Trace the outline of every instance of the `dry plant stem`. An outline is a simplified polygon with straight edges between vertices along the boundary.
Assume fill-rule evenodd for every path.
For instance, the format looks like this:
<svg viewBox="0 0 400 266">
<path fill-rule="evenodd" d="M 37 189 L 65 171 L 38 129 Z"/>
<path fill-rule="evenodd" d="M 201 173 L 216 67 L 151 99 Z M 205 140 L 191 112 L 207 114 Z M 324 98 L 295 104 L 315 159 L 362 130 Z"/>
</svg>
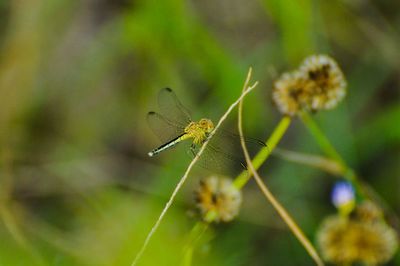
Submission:
<svg viewBox="0 0 400 266">
<path fill-rule="evenodd" d="M 323 150 L 326 155 L 337 161 L 337 162 L 342 168 L 342 176 L 347 180 L 352 183 L 356 190 L 358 195 L 362 198 L 369 198 L 383 206 L 393 219 L 394 223 L 398 226 L 400 220 L 396 213 L 392 209 L 373 188 L 366 183 L 362 180 L 358 178 L 354 170 L 350 168 L 339 154 L 326 136 L 309 114 L 304 110 L 300 115 L 301 120 L 309 130 L 316 140 L 321 149 Z"/>
<path fill-rule="evenodd" d="M 278 124 L 273 131 L 273 132 L 266 142 L 266 147 L 262 148 L 257 154 L 254 158 L 252 162 L 253 167 L 257 170 L 268 158 L 273 150 L 279 142 L 287 130 L 291 122 L 291 117 L 287 116 L 283 116 Z M 252 173 L 248 171 L 244 171 L 235 178 L 233 185 L 239 189 L 241 189 L 248 182 L 252 175 Z M 203 220 L 211 224 L 215 218 L 215 212 L 209 212 Z M 197 222 L 195 227 L 201 223 L 203 222 Z M 246 84 L 250 81 L 246 78 Z"/>
<path fill-rule="evenodd" d="M 248 88 L 248 90 L 244 91 L 240 96 L 228 109 L 220 119 L 214 129 L 211 133 L 209 137 L 202 146 L 199 151 L 189 165 L 184 174 L 178 183 L 173 192 L 170 198 L 166 204 L 159 217 L 147 236 L 144 242 L 136 256 L 131 265 L 135 266 L 143 254 L 152 237 L 158 228 L 160 224 L 166 213 L 172 204 L 177 194 L 187 179 L 190 172 L 195 164 L 196 163 L 208 144 L 210 140 L 230 113 L 249 92 L 257 86 L 257 81 L 253 86 Z M 251 74 L 251 69 L 250 67 L 247 77 L 250 78 Z"/>
<path fill-rule="evenodd" d="M 303 165 L 306 165 L 315 168 L 320 169 L 326 172 L 336 176 L 341 177 L 345 176 L 347 169 L 345 168 L 336 161 L 331 159 L 316 155 L 303 153 L 279 148 L 276 148 L 273 153 L 281 158 L 285 160 Z M 362 188 L 361 192 L 365 193 L 364 197 L 365 196 L 369 198 L 383 206 L 390 211 L 390 208 L 379 195 L 373 189 L 369 184 L 364 182 L 360 179 L 358 179 L 359 184 Z"/>
<path fill-rule="evenodd" d="M 242 118 L 243 100 L 241 100 L 239 104 L 238 119 L 238 125 L 239 133 L 241 141 L 242 148 L 246 159 L 247 164 L 257 184 L 260 188 L 262 192 L 278 213 L 296 237 L 304 247 L 314 261 L 315 261 L 316 265 L 325 265 L 314 247 L 290 215 L 274 196 L 270 191 L 261 178 L 258 174 L 253 165 L 248 152 L 246 145 L 244 141 L 242 125 Z M 248 81 L 246 81 L 243 91 L 246 91 Z"/>
<path fill-rule="evenodd" d="M 327 158 L 321 156 L 286 150 L 284 149 L 276 148 L 273 153 L 285 160 L 303 165 L 305 165 L 319 169 L 338 177 L 342 177 L 346 175 L 346 170 L 338 163 L 334 160 Z M 367 197 L 374 202 L 379 204 L 387 213 L 392 222 L 390 223 L 397 228 L 400 228 L 400 219 L 395 212 L 392 207 L 388 205 L 385 201 L 369 184 L 358 178 L 359 185 L 361 186 L 361 192 L 363 193 L 363 197 Z"/>
<path fill-rule="evenodd" d="M 284 116 L 276 127 L 271 135 L 266 142 L 267 146 L 261 149 L 254 158 L 252 162 L 253 167 L 257 170 L 268 158 L 273 150 L 279 142 L 288 128 L 291 122 L 291 118 L 288 116 Z M 252 173 L 248 171 L 244 171 L 236 177 L 233 183 L 236 188 L 241 189 L 249 180 L 252 176 Z M 210 212 L 205 216 L 204 221 L 211 223 L 215 218 L 215 212 Z M 196 227 L 203 222 L 197 222 L 195 226 Z"/>
<path fill-rule="evenodd" d="M 322 170 L 336 176 L 342 176 L 344 170 L 341 165 L 334 160 L 320 156 L 312 154 L 308 154 L 289 150 L 278 148 L 274 148 L 273 154 L 287 161 L 309 166 Z"/>
<path fill-rule="evenodd" d="M 261 149 L 252 160 L 252 165 L 257 171 L 261 165 L 267 160 L 271 153 L 279 142 L 287 130 L 292 120 L 290 116 L 283 116 L 271 135 L 266 142 L 266 146 Z M 235 179 L 234 184 L 240 190 L 248 181 L 251 177 L 252 173 L 248 171 L 244 171 Z"/>
</svg>

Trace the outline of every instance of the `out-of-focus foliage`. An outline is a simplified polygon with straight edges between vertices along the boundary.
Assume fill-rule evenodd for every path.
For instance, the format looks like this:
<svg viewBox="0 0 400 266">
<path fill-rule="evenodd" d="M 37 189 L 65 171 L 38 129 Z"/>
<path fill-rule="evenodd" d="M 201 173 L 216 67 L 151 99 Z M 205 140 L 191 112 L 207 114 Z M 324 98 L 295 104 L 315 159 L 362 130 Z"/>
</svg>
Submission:
<svg viewBox="0 0 400 266">
<path fill-rule="evenodd" d="M 265 140 L 280 117 L 271 100 L 272 80 L 282 71 L 295 68 L 307 56 L 314 53 L 328 53 L 340 64 L 348 80 L 348 96 L 335 110 L 317 113 L 315 117 L 344 158 L 382 197 L 396 213 L 400 213 L 400 104 L 400 4 L 396 1 L 316 1 L 262 0 L 258 1 L 100 0 L 73 1 L 67 0 L 1 0 L 0 8 L 0 265 L 129 265 L 190 159 L 180 148 L 155 158 L 147 158 L 147 152 L 159 144 L 145 122 L 146 112 L 155 108 L 157 91 L 163 87 L 172 87 L 197 118 L 207 116 L 214 119 L 239 95 L 248 67 L 253 66 L 255 78 L 261 85 L 246 99 L 244 121 L 246 134 Z M 229 224 L 216 226 L 206 234 L 194 255 L 194 265 L 311 265 L 312 261 L 262 196 L 251 181 L 244 189 L 242 210 L 237 220 Z M 335 211 L 329 203 L 329 190 L 336 178 L 317 170 L 271 157 L 261 171 L 273 191 L 311 238 L 323 217 Z M 141 265 L 178 265 L 191 228 L 197 220 L 188 210 L 194 205 L 192 190 L 199 179 L 210 173 L 198 169 L 180 194 L 142 259 Z M 318 148 L 302 124 L 295 122 L 280 145 L 292 150 L 319 153 Z M 400 265 L 400 258 L 398 254 L 391 265 Z"/>
</svg>

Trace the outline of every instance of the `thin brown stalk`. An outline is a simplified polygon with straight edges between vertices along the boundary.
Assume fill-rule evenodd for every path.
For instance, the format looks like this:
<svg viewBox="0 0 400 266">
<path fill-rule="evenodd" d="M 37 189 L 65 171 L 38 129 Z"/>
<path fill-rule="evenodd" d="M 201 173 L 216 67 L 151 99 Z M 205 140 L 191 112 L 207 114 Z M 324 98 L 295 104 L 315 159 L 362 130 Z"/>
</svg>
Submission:
<svg viewBox="0 0 400 266">
<path fill-rule="evenodd" d="M 245 91 L 243 91 L 239 98 L 231 105 L 220 119 L 212 132 L 211 132 L 209 137 L 204 143 L 194 158 L 190 163 L 184 174 L 176 186 L 170 198 L 166 204 L 156 222 L 151 229 L 146 238 L 144 242 L 132 263 L 131 266 L 135 266 L 143 254 L 149 243 L 152 237 L 158 228 L 160 224 L 166 213 L 172 204 L 177 194 L 187 179 L 190 172 L 207 146 L 210 140 L 222 124 L 229 114 L 239 103 L 249 92 L 257 86 L 257 82 L 250 87 Z M 249 79 L 251 75 L 251 67 L 246 78 Z"/>
<path fill-rule="evenodd" d="M 337 161 L 322 156 L 311 154 L 297 152 L 280 148 L 274 148 L 273 154 L 279 157 L 288 161 L 317 168 L 336 176 L 342 176 L 345 170 L 339 163 L 335 162 Z"/>
<path fill-rule="evenodd" d="M 318 266 L 325 265 L 314 247 L 290 215 L 270 191 L 256 171 L 251 161 L 246 145 L 244 141 L 242 125 L 242 116 L 243 102 L 241 99 L 239 103 L 238 120 L 238 128 L 242 147 L 246 160 L 248 166 L 257 184 L 266 198 L 272 205 L 296 237 L 306 250 L 308 253 Z M 249 77 L 247 78 L 243 89 L 243 93 L 248 92 L 248 87 Z"/>
<path fill-rule="evenodd" d="M 278 156 L 285 160 L 303 165 L 309 166 L 315 168 L 320 169 L 339 178 L 345 177 L 348 172 L 355 173 L 355 171 L 351 169 L 349 170 L 347 166 L 345 167 L 336 161 L 332 159 L 318 155 L 309 154 L 277 148 L 275 148 L 273 153 Z M 381 208 L 385 210 L 392 225 L 393 225 L 397 228 L 400 228 L 400 219 L 396 213 L 390 205 L 366 182 L 360 177 L 356 176 L 356 180 L 357 180 L 361 195 L 369 199 L 378 204 Z"/>
</svg>

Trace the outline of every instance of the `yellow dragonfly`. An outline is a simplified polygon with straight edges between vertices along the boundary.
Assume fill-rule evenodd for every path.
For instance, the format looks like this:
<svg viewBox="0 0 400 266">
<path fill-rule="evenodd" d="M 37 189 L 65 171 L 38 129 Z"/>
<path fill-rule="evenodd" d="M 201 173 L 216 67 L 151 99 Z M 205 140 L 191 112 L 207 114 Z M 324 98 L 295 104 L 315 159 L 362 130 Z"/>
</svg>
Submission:
<svg viewBox="0 0 400 266">
<path fill-rule="evenodd" d="M 148 113 L 147 117 L 148 123 L 153 132 L 159 137 L 163 144 L 149 152 L 148 156 L 152 157 L 173 147 L 180 143 L 185 141 L 190 143 L 189 153 L 193 156 L 195 156 L 202 144 L 206 141 L 210 134 L 214 129 L 214 124 L 210 119 L 202 118 L 196 122 L 192 120 L 188 109 L 183 106 L 171 88 L 165 88 L 159 91 L 158 99 L 159 113 L 152 111 Z M 235 169 L 238 165 L 242 170 L 246 168 L 245 157 L 240 149 L 240 139 L 239 135 L 235 134 L 219 129 L 212 138 L 203 153 L 200 159 L 200 165 L 207 169 L 216 170 L 220 172 L 225 172 L 231 168 Z M 249 138 L 245 138 L 246 144 L 251 147 L 258 148 L 267 145 L 260 140 Z"/>
</svg>

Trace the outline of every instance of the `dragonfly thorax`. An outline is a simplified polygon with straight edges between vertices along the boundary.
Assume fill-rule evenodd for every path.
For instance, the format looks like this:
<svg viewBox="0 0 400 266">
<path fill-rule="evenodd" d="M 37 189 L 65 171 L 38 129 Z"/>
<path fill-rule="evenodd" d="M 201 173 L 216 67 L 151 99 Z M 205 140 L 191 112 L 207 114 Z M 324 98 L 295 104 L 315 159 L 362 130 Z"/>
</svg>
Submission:
<svg viewBox="0 0 400 266">
<path fill-rule="evenodd" d="M 184 131 L 188 136 L 188 137 L 193 138 L 193 143 L 197 145 L 203 143 L 206 139 L 209 133 L 211 133 L 214 128 L 214 126 L 213 122 L 209 119 L 205 118 L 201 119 L 197 122 L 190 122 L 188 126 L 187 125 Z"/>
</svg>

